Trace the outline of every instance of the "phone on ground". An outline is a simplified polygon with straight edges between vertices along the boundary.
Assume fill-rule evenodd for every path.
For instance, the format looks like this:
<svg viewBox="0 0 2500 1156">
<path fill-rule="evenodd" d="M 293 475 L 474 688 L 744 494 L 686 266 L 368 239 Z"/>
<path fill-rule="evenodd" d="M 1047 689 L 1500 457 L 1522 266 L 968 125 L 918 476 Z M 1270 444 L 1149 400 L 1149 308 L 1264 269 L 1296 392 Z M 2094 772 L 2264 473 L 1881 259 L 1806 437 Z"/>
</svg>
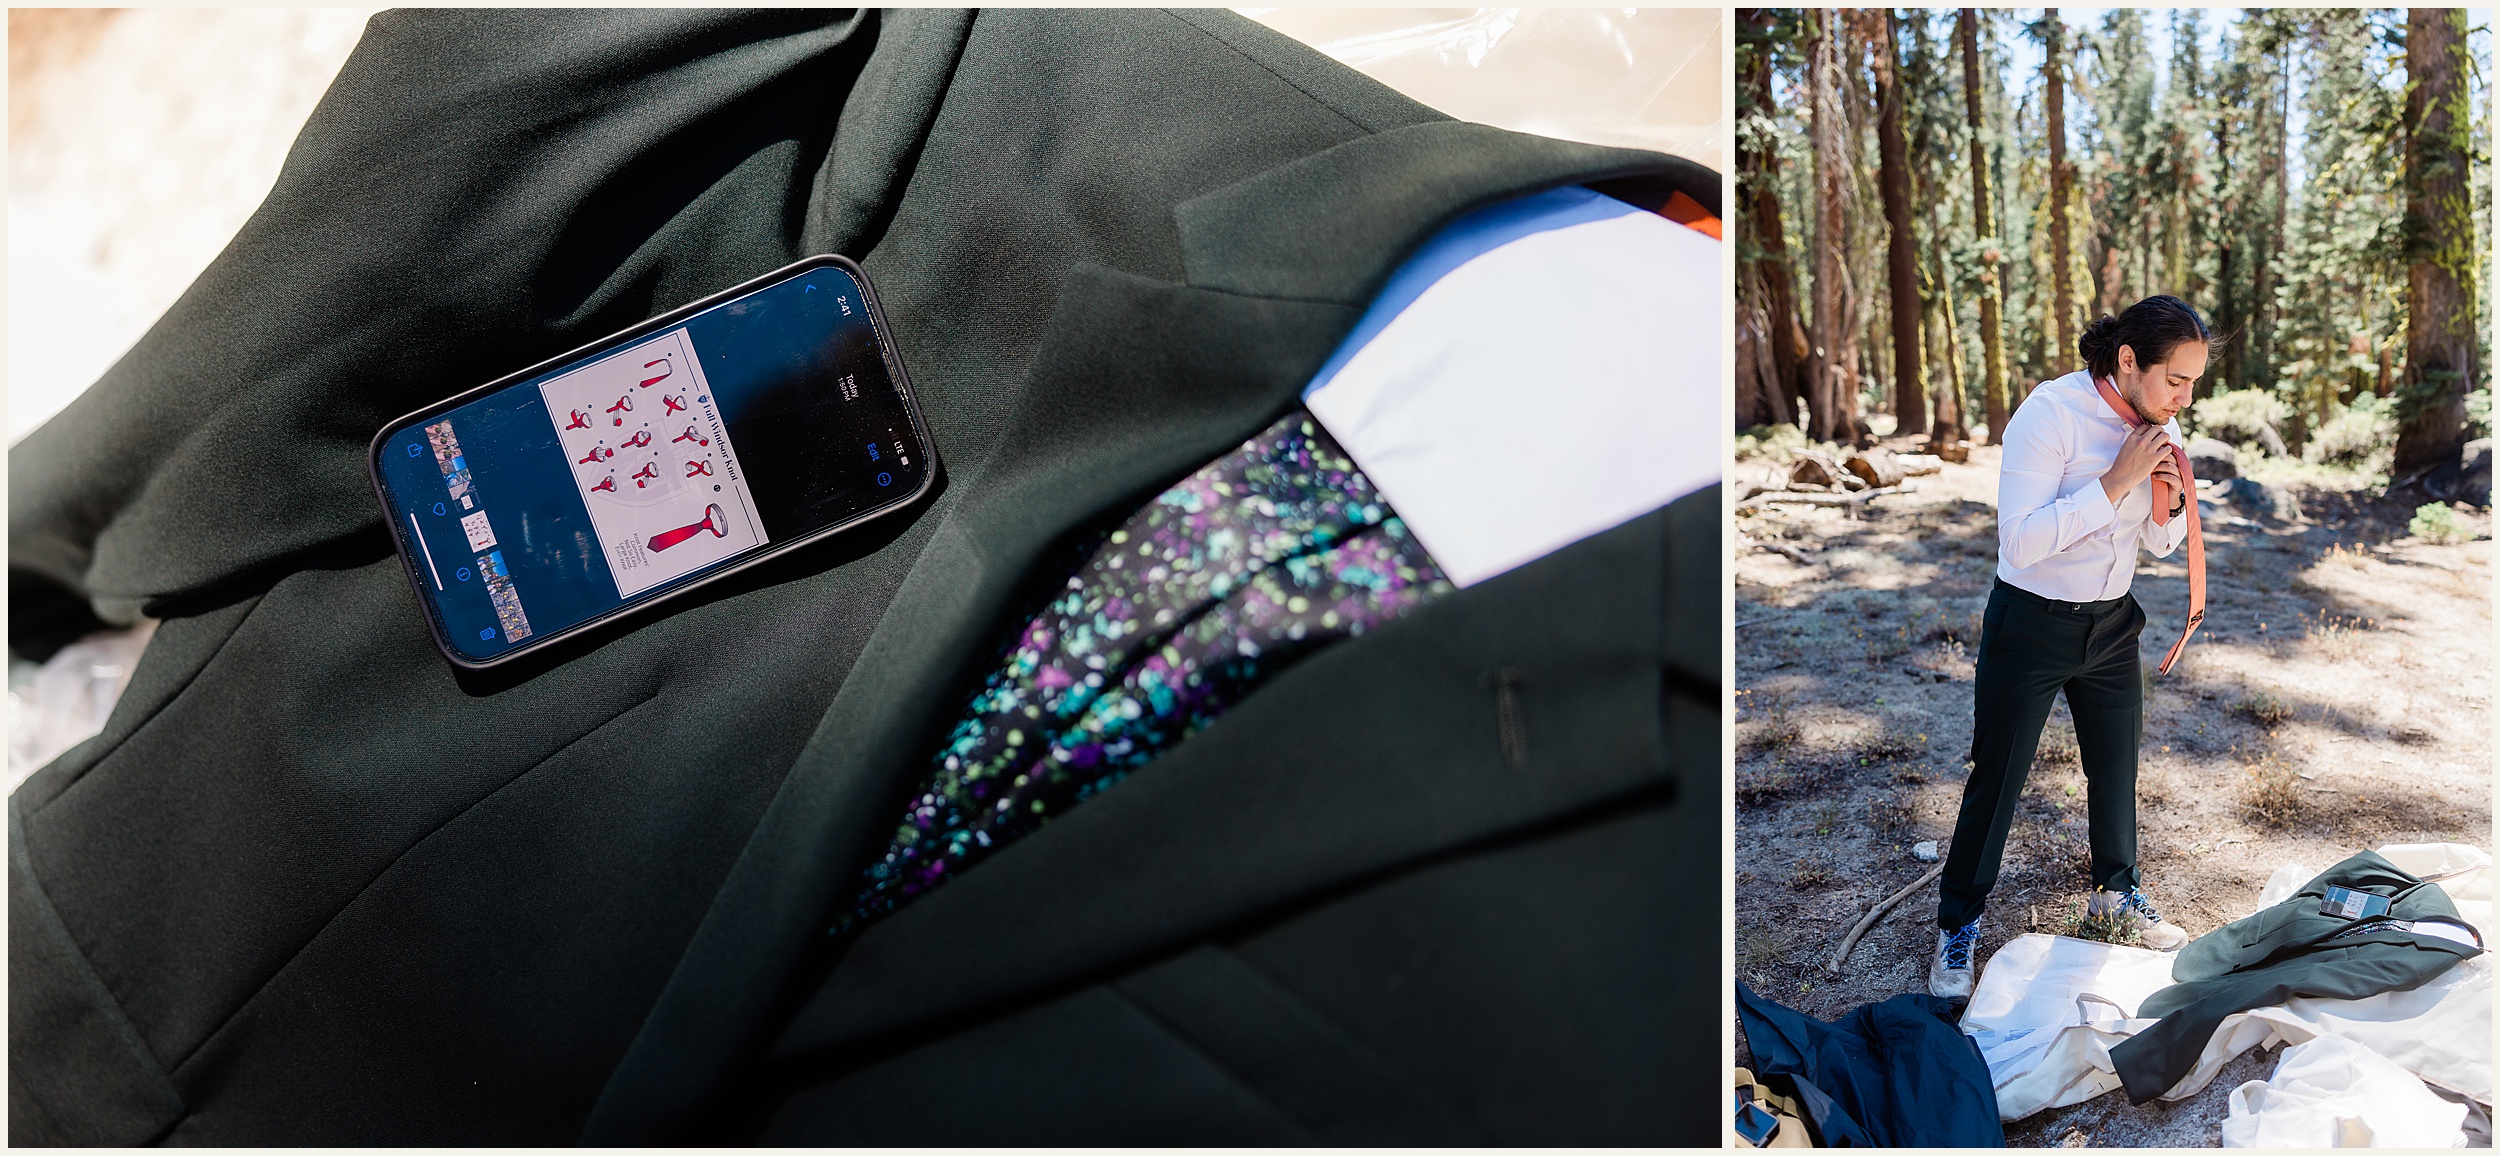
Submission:
<svg viewBox="0 0 2500 1156">
<path fill-rule="evenodd" d="M 933 486 L 938 462 L 903 367 L 864 273 L 846 258 L 827 255 L 804 260 L 393 421 L 370 444 L 371 477 L 433 637 L 447 658 L 461 668 L 484 669 L 624 617 L 745 567 L 908 506 Z"/>
<path fill-rule="evenodd" d="M 1750 1144 L 1757 1148 L 1766 1147 L 1779 1130 L 1780 1124 L 1776 1116 L 1758 1105 L 1750 1102 L 1744 1102 L 1737 1105 L 1733 1124 L 1734 1130 Z"/>
</svg>

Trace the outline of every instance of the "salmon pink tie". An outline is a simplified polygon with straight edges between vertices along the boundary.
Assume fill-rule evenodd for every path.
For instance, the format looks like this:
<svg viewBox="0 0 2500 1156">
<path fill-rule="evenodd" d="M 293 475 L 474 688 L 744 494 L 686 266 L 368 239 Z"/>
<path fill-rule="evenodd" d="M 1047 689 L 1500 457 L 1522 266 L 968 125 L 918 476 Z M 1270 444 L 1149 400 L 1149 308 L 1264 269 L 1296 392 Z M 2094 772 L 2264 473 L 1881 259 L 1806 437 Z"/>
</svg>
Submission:
<svg viewBox="0 0 2500 1156">
<path fill-rule="evenodd" d="M 2156 671 L 2167 675 L 2204 617 L 2206 602 L 2206 579 L 2199 513 L 2194 496 L 2194 476 L 2187 456 L 2182 446 L 2173 443 L 2169 448 L 2187 494 L 2184 513 L 2187 519 L 2186 560 L 2189 583 L 2189 612 L 2182 633 Z M 2108 381 L 2095 377 L 2094 382 L 2102 398 L 2130 429 L 2145 423 Z M 2152 479 L 2153 503 L 2152 521 L 2157 525 L 2167 525 L 2175 498 L 2169 482 L 2157 476 Z"/>
</svg>

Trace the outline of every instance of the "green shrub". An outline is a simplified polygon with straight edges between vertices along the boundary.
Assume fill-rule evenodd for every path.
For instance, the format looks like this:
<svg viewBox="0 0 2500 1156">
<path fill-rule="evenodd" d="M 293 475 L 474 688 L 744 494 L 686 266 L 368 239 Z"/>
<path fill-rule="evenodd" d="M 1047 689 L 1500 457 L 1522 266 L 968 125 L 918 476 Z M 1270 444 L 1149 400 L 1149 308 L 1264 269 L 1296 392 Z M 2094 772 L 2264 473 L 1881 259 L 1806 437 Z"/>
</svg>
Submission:
<svg viewBox="0 0 2500 1156">
<path fill-rule="evenodd" d="M 2087 904 L 2078 903 L 2069 905 L 2065 935 L 2075 938 L 2118 945 L 2135 945 L 2141 942 L 2141 927 L 2124 913 L 2115 911 L 2099 916 L 2091 915 Z"/>
<path fill-rule="evenodd" d="M 2262 691 L 2252 691 L 2227 708 L 2229 712 L 2245 718 L 2252 722 L 2271 728 L 2293 717 L 2293 707 L 2274 696 Z"/>
<path fill-rule="evenodd" d="M 2264 825 L 2279 828 L 2296 827 L 2310 815 L 2311 799 L 2301 784 L 2296 770 L 2270 753 L 2251 765 L 2245 773 L 2239 796 L 2240 808 L 2243 815 Z"/>
<path fill-rule="evenodd" d="M 1735 455 L 1738 460 L 1767 457 L 1774 461 L 1786 461 L 1794 451 L 1810 448 L 1811 444 L 1798 426 L 1786 423 L 1773 423 L 1765 425 L 1750 427 L 1738 433 Z"/>
<path fill-rule="evenodd" d="M 2487 438 L 2492 436 L 2491 406 L 2491 392 L 2489 388 L 2478 388 L 2466 394 L 2465 405 L 2466 418 L 2471 438 Z"/>
<path fill-rule="evenodd" d="M 2374 395 L 2365 393 L 2356 399 L 2353 405 L 2332 416 L 2315 434 L 2304 449 L 2304 458 L 2313 463 L 2369 470 L 2382 469 L 2392 457 L 2398 424 L 2388 404 Z"/>
<path fill-rule="evenodd" d="M 2444 543 L 2469 541 L 2476 537 L 2475 529 L 2445 502 L 2432 502 L 2418 507 L 2409 523 L 2409 531 L 2416 537 L 2429 542 Z"/>
<path fill-rule="evenodd" d="M 1827 856 L 1818 858 L 1798 859 L 1792 863 L 1788 884 L 1791 889 L 1801 891 L 1817 889 L 1832 886 L 1839 879 L 1834 860 Z"/>
<path fill-rule="evenodd" d="M 2196 433 L 2240 446 L 2244 451 L 2251 445 L 2263 445 L 2291 414 L 2290 406 L 2269 390 L 2252 388 L 2218 393 L 2192 405 L 2190 412 Z"/>
<path fill-rule="evenodd" d="M 1859 740 L 1856 752 L 1858 765 L 1871 765 L 1896 762 L 1917 757 L 1924 752 L 1925 745 L 1909 734 L 1885 724 Z"/>
</svg>

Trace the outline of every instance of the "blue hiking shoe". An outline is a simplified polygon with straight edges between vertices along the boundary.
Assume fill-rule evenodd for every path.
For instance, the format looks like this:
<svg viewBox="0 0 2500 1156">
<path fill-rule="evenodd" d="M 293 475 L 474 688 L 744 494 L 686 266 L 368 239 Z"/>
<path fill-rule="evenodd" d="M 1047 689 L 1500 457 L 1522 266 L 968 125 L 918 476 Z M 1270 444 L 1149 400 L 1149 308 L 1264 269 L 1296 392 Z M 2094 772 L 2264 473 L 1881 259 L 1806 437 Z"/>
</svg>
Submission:
<svg viewBox="0 0 2500 1156">
<path fill-rule="evenodd" d="M 2096 889 L 2089 901 L 2088 912 L 2094 918 L 2113 918 L 2120 926 L 2133 930 L 2142 946 L 2158 951 L 2176 951 L 2192 938 L 2176 926 L 2166 922 L 2140 889 L 2132 887 L 2123 891 Z"/>
<path fill-rule="evenodd" d="M 1941 998 L 1968 1000 L 1973 992 L 1976 972 L 1975 955 L 1980 939 L 1978 921 L 1974 921 L 1957 929 L 1939 931 L 1939 944 L 1929 973 L 1929 992 Z"/>
</svg>

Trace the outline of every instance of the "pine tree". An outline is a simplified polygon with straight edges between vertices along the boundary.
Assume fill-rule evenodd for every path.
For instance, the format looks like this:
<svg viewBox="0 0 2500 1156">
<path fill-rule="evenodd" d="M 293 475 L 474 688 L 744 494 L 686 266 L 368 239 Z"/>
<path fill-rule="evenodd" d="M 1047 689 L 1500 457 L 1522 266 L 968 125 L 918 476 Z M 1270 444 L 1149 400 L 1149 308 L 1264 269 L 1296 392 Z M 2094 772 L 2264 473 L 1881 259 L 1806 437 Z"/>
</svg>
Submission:
<svg viewBox="0 0 2500 1156">
<path fill-rule="evenodd" d="M 2282 358 L 2277 390 L 2311 428 L 2324 426 L 2336 407 L 2375 387 L 2381 349 L 2390 349 L 2404 275 L 2402 266 L 2401 109 L 2390 81 L 2394 65 L 2381 48 L 2382 32 L 2365 9 L 2319 9 L 2306 14 L 2301 57 L 2309 64 L 2302 101 L 2307 125 L 2302 151 L 2305 180 L 2292 211 L 2287 262 L 2302 274 L 2284 285 L 2276 346 Z"/>
<path fill-rule="evenodd" d="M 2081 70 L 2085 82 L 2076 86 L 2083 106 L 2081 141 L 2085 162 L 2084 199 L 2096 227 L 2074 234 L 2086 239 L 2086 268 L 2094 270 L 2098 286 L 2093 314 L 2114 313 L 2151 291 L 2153 253 L 2151 234 L 2168 159 L 2155 131 L 2152 71 L 2140 9 L 2112 9 L 2098 31 L 2084 40 L 2094 67 Z"/>
<path fill-rule="evenodd" d="M 2045 93 L 2050 195 L 2048 228 L 2053 291 L 2051 306 L 2058 358 L 2071 356 L 2077 345 L 2074 324 L 2075 305 L 2070 223 L 2072 172 L 2067 160 L 2067 128 L 2064 97 L 2065 45 L 2062 22 L 2057 9 L 2046 9 L 2042 24 L 2045 50 L 2042 77 Z"/>
<path fill-rule="evenodd" d="M 1989 445 L 2002 444 L 2002 435 L 2010 409 L 2006 386 L 2002 338 L 2001 289 L 1997 268 L 2003 264 L 2003 247 L 1997 242 L 1993 223 L 1987 151 L 1984 146 L 1983 90 L 1981 86 L 1977 43 L 1979 16 L 1975 9 L 1960 9 L 1957 29 L 1961 45 L 1962 73 L 1970 137 L 1966 146 L 1971 167 L 1974 243 L 1983 267 L 1979 299 L 1982 352 L 1982 384 Z"/>
<path fill-rule="evenodd" d="M 1897 433 L 1926 428 L 1928 418 L 1921 367 L 1920 309 L 1913 304 L 1918 301 L 1917 246 L 1911 223 L 1911 179 L 1906 132 L 1904 84 L 1899 77 L 1899 19 L 1885 10 L 1877 23 L 1881 39 L 1874 45 L 1875 79 L 1878 91 L 1881 189 L 1888 239 L 1888 299 L 1893 345 L 1893 384 Z"/>
<path fill-rule="evenodd" d="M 1737 126 L 1739 283 L 1738 408 L 1740 427 L 1762 423 L 1793 423 L 1802 392 L 1801 373 L 1807 352 L 1804 331 L 1797 318 L 1796 293 L 1780 199 L 1780 133 L 1771 91 L 1774 61 L 1783 45 L 1781 20 L 1773 9 L 1740 10 L 1737 59 L 1739 109 Z"/>
<path fill-rule="evenodd" d="M 1855 140 L 1846 95 L 1850 42 L 1849 27 L 1838 9 L 1818 9 L 1814 15 L 1815 28 L 1808 46 L 1809 135 L 1813 143 L 1815 216 L 1813 240 L 1813 301 L 1809 436 L 1818 442 L 1856 438 L 1855 429 L 1860 308 L 1850 269 L 1850 211 L 1855 198 Z"/>
<path fill-rule="evenodd" d="M 2406 29 L 2406 135 L 2404 252 L 2409 263 L 2408 310 L 2410 329 L 2394 468 L 2400 477 L 2437 470 L 2456 462 L 2464 437 L 2464 397 L 2478 380 L 2477 270 L 2483 255 L 2476 247 L 2469 182 L 2475 156 L 2472 111 L 2468 98 L 2465 12 L 2457 9 L 2410 9 Z M 2489 495 L 2472 495 L 2471 500 L 2488 503 Z"/>
<path fill-rule="evenodd" d="M 1911 9 L 1900 25 L 1906 32 L 1902 73 L 1908 116 L 1914 197 L 1927 245 L 1918 269 L 1920 313 L 1929 391 L 1932 395 L 1932 420 L 1927 429 L 1930 451 L 1965 456 L 1957 447 L 1968 437 L 1963 422 L 1965 384 L 1951 286 L 1943 263 L 1952 236 L 1942 212 L 1951 199 L 1951 144 L 1961 116 L 1949 99 L 1954 94 L 1943 82 L 1928 11 Z"/>
</svg>

